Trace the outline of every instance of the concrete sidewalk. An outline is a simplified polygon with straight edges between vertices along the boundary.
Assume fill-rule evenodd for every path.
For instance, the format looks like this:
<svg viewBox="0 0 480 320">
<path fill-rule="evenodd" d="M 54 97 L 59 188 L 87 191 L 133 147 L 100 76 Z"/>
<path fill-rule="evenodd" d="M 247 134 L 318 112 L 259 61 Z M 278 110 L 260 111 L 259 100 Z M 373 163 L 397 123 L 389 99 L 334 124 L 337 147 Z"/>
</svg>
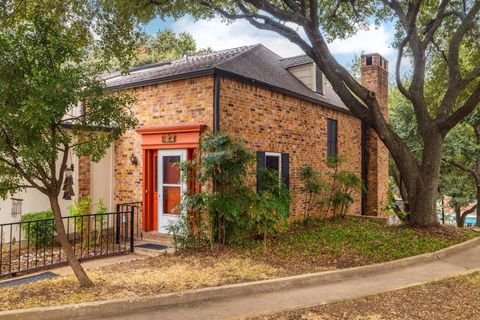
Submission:
<svg viewBox="0 0 480 320">
<path fill-rule="evenodd" d="M 263 293 L 223 299 L 154 310 L 150 310 L 109 318 L 117 320 L 130 320 L 163 319 L 161 320 L 178 319 L 229 319 L 277 312 L 316 305 L 394 290 L 440 279 L 469 273 L 475 270 L 480 270 L 480 245 L 432 262 L 416 264 L 408 267 L 387 271 L 383 273 L 317 285 L 301 287 L 273 292 Z"/>
</svg>

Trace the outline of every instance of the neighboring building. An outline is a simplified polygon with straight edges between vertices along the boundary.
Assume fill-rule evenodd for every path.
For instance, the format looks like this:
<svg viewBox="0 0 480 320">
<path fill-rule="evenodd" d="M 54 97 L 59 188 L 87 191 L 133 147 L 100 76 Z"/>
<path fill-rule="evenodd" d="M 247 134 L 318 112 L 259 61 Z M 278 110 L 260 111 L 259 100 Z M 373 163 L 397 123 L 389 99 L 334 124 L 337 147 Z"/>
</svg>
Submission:
<svg viewBox="0 0 480 320">
<path fill-rule="evenodd" d="M 164 232 L 167 222 L 178 217 L 171 211 L 188 187 L 181 182 L 178 171 L 173 164 L 192 157 L 202 135 L 207 132 L 221 131 L 243 140 L 248 147 L 257 154 L 257 165 L 278 168 L 292 195 L 291 214 L 292 219 L 304 213 L 305 194 L 301 190 L 302 184 L 298 177 L 301 166 L 311 166 L 322 172 L 327 172 L 327 156 L 338 155 L 345 159 L 340 169 L 352 171 L 366 181 L 367 191 L 363 194 L 357 193 L 349 214 L 384 216 L 388 173 L 388 153 L 376 134 L 350 113 L 310 58 L 306 56 L 282 58 L 260 44 L 226 50 L 165 63 L 131 69 L 128 75 L 112 74 L 105 81 L 110 90 L 126 90 L 137 99 L 132 109 L 139 122 L 138 128 L 128 132 L 115 142 L 111 167 L 103 170 L 112 170 L 111 192 L 106 186 L 104 191 L 109 193 L 113 205 L 121 203 L 143 201 L 142 226 L 144 232 L 153 235 Z M 388 62 L 378 54 L 362 55 L 362 83 L 375 92 L 382 108 L 387 114 Z M 77 195 L 97 197 L 97 173 L 87 159 L 80 159 Z"/>
<path fill-rule="evenodd" d="M 92 195 L 92 203 L 97 203 L 101 198 L 108 210 L 113 210 L 113 200 L 112 196 L 113 192 L 112 148 L 108 148 L 105 156 L 99 163 L 90 163 L 89 159 L 82 158 L 81 160 L 74 156 L 72 161 L 74 165 L 74 189 L 75 195 Z M 50 204 L 47 196 L 34 189 L 27 189 L 3 200 L 0 197 L 0 225 L 14 223 L 20 221 L 22 215 L 32 212 L 36 212 L 46 210 L 50 208 Z M 68 216 L 69 212 L 68 208 L 73 204 L 75 197 L 71 200 L 63 200 L 61 192 L 60 199 L 60 204 L 63 216 Z M 4 227 L 0 227 L 0 242 L 7 242 L 10 238 L 10 225 Z M 82 191 L 79 187 L 79 176 L 84 180 L 87 179 L 91 181 L 85 190 L 85 183 Z M 11 230 L 13 235 L 18 234 L 19 230 L 18 225 L 13 225 Z"/>
</svg>

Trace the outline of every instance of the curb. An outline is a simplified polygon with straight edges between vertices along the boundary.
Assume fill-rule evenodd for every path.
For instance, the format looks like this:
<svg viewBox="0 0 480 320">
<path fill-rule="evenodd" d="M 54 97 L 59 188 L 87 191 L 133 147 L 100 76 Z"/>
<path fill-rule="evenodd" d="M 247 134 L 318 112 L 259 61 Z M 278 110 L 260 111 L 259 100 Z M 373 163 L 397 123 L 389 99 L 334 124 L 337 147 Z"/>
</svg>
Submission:
<svg viewBox="0 0 480 320">
<path fill-rule="evenodd" d="M 462 251 L 470 249 L 480 244 L 480 236 L 462 243 L 434 252 L 383 263 L 346 269 L 307 274 L 275 279 L 227 285 L 216 287 L 197 289 L 174 293 L 162 294 L 152 296 L 89 302 L 72 305 L 45 307 L 0 312 L 0 320 L 25 320 L 29 319 L 44 320 L 53 320 L 83 318 L 100 318 L 134 312 L 134 311 L 188 304 L 201 301 L 225 298 L 231 296 L 239 296 L 254 293 L 270 292 L 295 287 L 346 280 L 355 277 L 364 277 L 368 275 L 373 275 L 400 268 L 435 261 Z"/>
</svg>

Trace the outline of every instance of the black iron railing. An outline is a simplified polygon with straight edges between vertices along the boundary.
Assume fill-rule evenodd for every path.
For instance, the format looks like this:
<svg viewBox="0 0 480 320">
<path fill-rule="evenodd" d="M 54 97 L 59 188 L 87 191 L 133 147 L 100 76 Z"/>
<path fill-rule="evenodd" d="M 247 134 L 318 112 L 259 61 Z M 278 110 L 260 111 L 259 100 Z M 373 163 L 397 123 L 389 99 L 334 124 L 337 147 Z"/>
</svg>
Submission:
<svg viewBox="0 0 480 320">
<path fill-rule="evenodd" d="M 135 239 L 142 239 L 143 235 L 141 223 L 142 211 L 142 202 L 140 201 L 138 202 L 134 202 L 117 204 L 117 211 L 121 212 L 122 211 L 126 211 L 130 212 L 133 208 L 134 216 L 134 231 L 133 229 Z"/>
<path fill-rule="evenodd" d="M 57 238 L 55 230 L 55 222 L 53 218 L 4 224 L 0 224 L 0 277 L 22 273 L 67 263 L 67 258 Z M 63 222 L 69 240 L 78 259 L 83 260 L 133 252 L 134 248 L 135 214 L 135 206 L 124 206 L 119 205 L 116 212 L 92 214 L 64 217 Z"/>
</svg>

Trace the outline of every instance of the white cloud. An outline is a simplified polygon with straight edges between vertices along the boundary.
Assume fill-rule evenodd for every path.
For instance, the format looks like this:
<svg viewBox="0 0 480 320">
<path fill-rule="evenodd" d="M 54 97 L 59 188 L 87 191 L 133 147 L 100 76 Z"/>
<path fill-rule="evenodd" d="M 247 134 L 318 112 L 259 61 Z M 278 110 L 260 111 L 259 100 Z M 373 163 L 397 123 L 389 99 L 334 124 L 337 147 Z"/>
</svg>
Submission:
<svg viewBox="0 0 480 320">
<path fill-rule="evenodd" d="M 260 30 L 250 25 L 247 21 L 241 20 L 228 24 L 218 18 L 210 20 L 204 20 L 196 21 L 190 17 L 184 17 L 174 22 L 172 27 L 175 32 L 187 32 L 193 35 L 199 48 L 203 48 L 210 47 L 214 50 L 219 50 L 260 43 L 281 56 L 285 57 L 302 54 L 304 53 L 299 47 L 283 37 L 274 32 L 264 30 Z M 359 54 L 363 51 L 367 53 L 379 53 L 387 57 L 392 63 L 394 50 L 389 45 L 391 41 L 392 37 L 383 26 L 376 28 L 372 25 L 369 30 L 362 30 L 352 37 L 344 40 L 336 40 L 329 44 L 331 52 L 339 57 L 348 55 Z"/>
<path fill-rule="evenodd" d="M 236 21 L 230 24 L 227 24 L 218 18 L 210 20 L 205 20 L 195 21 L 189 17 L 185 17 L 173 22 L 172 29 L 176 32 L 187 32 L 191 34 L 196 41 L 199 48 L 203 48 L 210 47 L 214 50 L 219 50 L 260 43 L 280 55 L 285 57 L 302 54 L 302 50 L 297 46 L 286 39 L 273 32 L 264 30 L 260 30 L 252 26 L 246 21 Z"/>
<path fill-rule="evenodd" d="M 353 36 L 344 40 L 335 40 L 328 45 L 333 54 L 348 54 L 355 53 L 359 54 L 363 51 L 366 53 L 378 53 L 384 55 L 388 55 L 392 54 L 394 50 L 390 46 L 392 39 L 391 35 L 387 33 L 383 26 L 378 27 L 372 26 L 367 30 L 362 30 L 358 32 Z"/>
</svg>

